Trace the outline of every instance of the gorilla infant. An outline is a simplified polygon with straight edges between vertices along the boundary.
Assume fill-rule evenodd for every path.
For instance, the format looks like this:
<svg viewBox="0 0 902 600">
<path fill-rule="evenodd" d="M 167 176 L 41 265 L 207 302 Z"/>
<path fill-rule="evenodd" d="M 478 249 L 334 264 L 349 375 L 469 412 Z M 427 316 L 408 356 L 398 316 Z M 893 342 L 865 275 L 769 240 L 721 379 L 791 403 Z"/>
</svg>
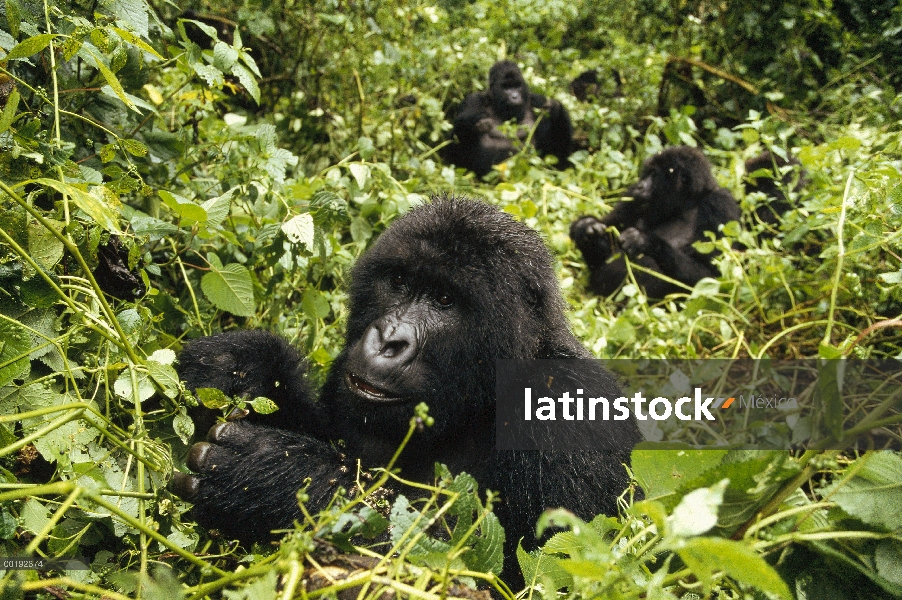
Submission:
<svg viewBox="0 0 902 600">
<path fill-rule="evenodd" d="M 632 200 L 619 202 L 610 213 L 601 219 L 586 215 L 571 224 L 570 234 L 590 268 L 590 286 L 595 293 L 608 296 L 621 285 L 627 272 L 623 254 L 629 256 L 632 262 L 692 287 L 703 277 L 716 277 L 718 273 L 712 262 L 712 255 L 699 253 L 691 246 L 694 242 L 707 239 L 703 232 L 710 231 L 716 234 L 722 224 L 740 219 L 741 211 L 731 193 L 718 185 L 713 176 L 710 163 L 699 149 L 685 146 L 668 148 L 646 160 L 642 168 L 640 181 L 631 186 L 626 193 Z M 662 298 L 668 294 L 685 291 L 682 287 L 648 273 L 633 270 L 637 280 L 650 298 Z M 620 236 L 616 241 L 606 229 L 615 226 Z M 615 255 L 618 245 L 622 252 Z"/>
<path fill-rule="evenodd" d="M 490 172 L 493 165 L 503 162 L 518 151 L 518 145 L 497 128 L 503 123 L 513 120 L 521 126 L 517 133 L 520 145 L 525 142 L 533 128 L 531 140 L 540 155 L 552 155 L 558 158 L 557 167 L 564 168 L 571 152 L 573 129 L 568 112 L 560 103 L 530 91 L 517 65 L 511 61 L 499 61 L 489 70 L 489 90 L 485 92 L 474 92 L 466 97 L 453 122 L 457 143 L 451 145 L 445 153 L 446 159 L 453 164 L 470 170 L 481 177 Z M 547 109 L 547 114 L 539 116 L 535 109 Z"/>
<path fill-rule="evenodd" d="M 215 425 L 205 441 L 190 448 L 188 465 L 197 475 L 174 473 L 173 490 L 194 503 L 197 521 L 244 540 L 267 539 L 272 529 L 288 527 L 301 516 L 295 495 L 309 477 L 309 509 L 324 508 L 338 486 L 354 489 L 358 458 L 364 468 L 385 466 L 405 435 L 416 403 L 427 401 L 435 424 L 414 436 L 397 463 L 405 479 L 431 483 L 436 461 L 474 476 L 482 488 L 500 491 L 502 501 L 495 510 L 506 530 L 508 566 L 519 538 L 534 539 L 536 520 L 545 508 L 563 506 L 588 519 L 599 513 L 616 514 L 616 499 L 629 483 L 623 464 L 640 436 L 633 421 L 610 421 L 596 453 L 495 451 L 495 359 L 591 358 L 589 353 L 569 331 L 549 253 L 536 233 L 487 203 L 460 198 L 438 197 L 396 221 L 357 262 L 352 271 L 349 293 L 350 310 L 344 348 L 333 363 L 318 400 L 308 391 L 299 357 L 282 339 L 262 331 L 244 331 L 203 338 L 191 343 L 179 357 L 179 372 L 190 388 L 216 387 L 230 394 L 267 395 L 284 408 L 253 423 L 247 419 Z M 555 386 L 592 389 L 602 394 L 621 395 L 614 378 L 594 361 L 582 361 L 578 379 L 555 382 Z M 412 498 L 423 492 L 389 483 Z M 341 452 L 333 443 L 343 439 Z"/>
<path fill-rule="evenodd" d="M 744 186 L 746 195 L 756 192 L 762 192 L 767 198 L 757 203 L 754 213 L 758 221 L 769 227 L 764 237 L 773 237 L 772 232 L 780 224 L 783 214 L 794 206 L 786 194 L 787 191 L 797 193 L 807 184 L 807 177 L 798 160 L 791 156 L 785 159 L 767 150 L 744 163 L 747 181 Z"/>
</svg>

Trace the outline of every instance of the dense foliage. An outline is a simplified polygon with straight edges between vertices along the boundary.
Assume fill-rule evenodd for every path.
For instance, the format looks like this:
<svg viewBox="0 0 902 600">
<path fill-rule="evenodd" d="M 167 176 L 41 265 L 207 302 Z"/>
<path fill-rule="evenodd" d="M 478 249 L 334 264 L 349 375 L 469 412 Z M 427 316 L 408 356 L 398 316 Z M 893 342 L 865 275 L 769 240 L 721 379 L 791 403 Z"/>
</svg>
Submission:
<svg viewBox="0 0 902 600">
<path fill-rule="evenodd" d="M 91 569 L 56 572 L 8 571 L 0 576 L 0 597 L 284 598 L 327 595 L 356 586 L 372 597 L 388 588 L 419 598 L 472 597 L 478 580 L 510 593 L 491 573 L 499 571 L 498 524 L 466 475 L 438 470 L 432 498 L 410 514 L 403 499 L 337 498 L 330 509 L 301 523 L 279 547 L 242 548 L 193 526 L 185 504 L 164 489 L 195 431 L 187 408 L 197 401 L 183 390 L 172 364 L 184 340 L 235 327 L 273 328 L 306 350 L 317 376 L 338 351 L 345 313 L 344 284 L 350 262 L 399 214 L 438 191 L 483 196 L 543 233 L 557 258 L 574 331 L 599 357 L 902 357 L 902 105 L 899 101 L 902 10 L 895 1 L 619 2 L 512 0 L 241 2 L 180 5 L 142 0 L 60 1 L 6 0 L 0 10 L 0 555 L 86 556 Z M 646 500 L 624 491 L 623 512 L 582 523 L 566 512 L 547 513 L 538 527 L 565 526 L 539 552 L 519 554 L 530 597 L 693 598 L 821 598 L 902 597 L 902 458 L 898 453 L 635 451 L 631 470 Z M 749 216 L 719 243 L 721 279 L 703 281 L 685 296 L 651 304 L 629 283 L 611 299 L 593 297 L 585 290 L 585 269 L 566 232 L 573 217 L 606 211 L 635 177 L 643 158 L 669 144 L 701 145 Z M 485 87 L 489 65 L 506 56 L 518 61 L 530 86 L 568 106 L 581 144 L 572 169 L 557 171 L 526 149 L 481 182 L 437 158 L 450 126 L 445 116 L 468 92 Z M 750 216 L 759 197 L 742 192 L 743 161 L 765 150 L 798 156 L 809 179 L 775 238 Z M 597 100 L 580 104 L 566 91 L 570 79 L 593 67 L 603 78 Z M 356 562 L 335 556 L 387 531 L 389 542 L 357 548 Z M 364 474 L 374 489 L 388 473 Z M 429 417 L 412 415 L 411 435 Z M 616 91 L 611 68 L 623 77 Z"/>
</svg>

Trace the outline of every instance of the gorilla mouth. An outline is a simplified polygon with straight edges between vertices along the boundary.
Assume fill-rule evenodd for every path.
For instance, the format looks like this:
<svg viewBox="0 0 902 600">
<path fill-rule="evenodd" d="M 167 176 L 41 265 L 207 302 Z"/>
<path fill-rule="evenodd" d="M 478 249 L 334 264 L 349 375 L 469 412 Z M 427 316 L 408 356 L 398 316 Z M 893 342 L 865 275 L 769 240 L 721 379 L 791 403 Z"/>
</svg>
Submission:
<svg viewBox="0 0 902 600">
<path fill-rule="evenodd" d="M 345 377 L 346 385 L 352 392 L 368 401 L 375 402 L 386 403 L 399 402 L 403 399 L 394 395 L 390 392 L 381 389 L 352 373 L 348 372 Z"/>
</svg>

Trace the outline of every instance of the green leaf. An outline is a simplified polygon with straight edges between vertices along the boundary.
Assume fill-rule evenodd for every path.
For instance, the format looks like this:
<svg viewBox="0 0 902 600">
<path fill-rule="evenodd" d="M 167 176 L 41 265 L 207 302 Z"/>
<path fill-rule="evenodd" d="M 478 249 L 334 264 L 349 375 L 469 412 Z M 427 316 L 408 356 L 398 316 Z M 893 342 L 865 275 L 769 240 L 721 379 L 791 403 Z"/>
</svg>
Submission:
<svg viewBox="0 0 902 600">
<path fill-rule="evenodd" d="M 117 20 L 129 26 L 141 36 L 146 38 L 149 34 L 149 14 L 150 10 L 145 0 L 106 0 L 108 7 Z"/>
<path fill-rule="evenodd" d="M 308 250 L 312 250 L 313 246 L 315 229 L 312 215 L 308 213 L 304 213 L 295 216 L 286 222 L 282 224 L 281 228 L 291 242 L 297 244 L 301 244 Z"/>
<path fill-rule="evenodd" d="M 14 379 L 27 372 L 30 368 L 29 353 L 31 346 L 31 337 L 28 331 L 18 323 L 0 319 L 0 387 L 7 385 Z"/>
<path fill-rule="evenodd" d="M 340 223 L 343 224 L 347 222 L 348 214 L 348 206 L 347 201 L 332 192 L 324 191 L 319 191 L 314 194 L 310 201 L 310 207 L 313 214 L 314 222 L 321 227 L 330 227 Z"/>
<path fill-rule="evenodd" d="M 647 499 L 661 498 L 672 494 L 687 482 L 710 470 L 717 470 L 727 450 L 696 450 L 688 446 L 684 449 L 665 450 L 661 449 L 644 449 L 640 446 L 632 451 L 631 458 L 631 466 L 634 474 L 645 493 Z"/>
<path fill-rule="evenodd" d="M 195 432 L 195 426 L 193 421 L 187 413 L 186 407 L 182 406 L 173 418 L 173 429 L 181 440 L 183 444 L 188 445 Z"/>
<path fill-rule="evenodd" d="M 179 581 L 173 569 L 164 563 L 155 565 L 152 572 L 152 577 L 144 577 L 141 583 L 141 593 L 136 596 L 152 600 L 180 600 L 185 598 L 186 593 Z"/>
<path fill-rule="evenodd" d="M 158 190 L 159 195 L 166 205 L 171 209 L 180 217 L 194 223 L 205 224 L 209 216 L 204 208 L 192 202 L 165 190 Z"/>
<path fill-rule="evenodd" d="M 324 319 L 330 314 L 331 308 L 328 302 L 322 294 L 314 288 L 308 288 L 304 293 L 302 298 L 301 307 L 305 314 L 314 319 Z"/>
<path fill-rule="evenodd" d="M 130 154 L 137 157 L 142 157 L 146 155 L 148 151 L 147 147 L 140 141 L 133 139 L 120 138 L 119 142 L 126 151 Z"/>
<path fill-rule="evenodd" d="M 403 495 L 399 495 L 392 506 L 390 513 L 390 521 L 392 525 L 390 532 L 393 544 L 401 543 L 402 536 L 406 539 L 403 547 L 408 549 L 410 555 L 423 557 L 432 554 L 446 554 L 451 551 L 451 546 L 446 542 L 432 538 L 428 535 L 417 536 L 412 534 L 424 533 L 431 520 L 415 509 Z M 411 545 L 411 539 L 415 541 Z"/>
<path fill-rule="evenodd" d="M 833 359 L 818 361 L 817 397 L 821 408 L 824 412 L 824 422 L 830 434 L 837 440 L 841 440 L 843 436 L 844 405 L 842 397 L 843 379 L 846 361 Z"/>
<path fill-rule="evenodd" d="M 786 600 L 792 600 L 793 597 L 787 585 L 767 562 L 750 548 L 738 542 L 720 538 L 702 537 L 686 540 L 675 551 L 704 586 L 706 593 L 710 591 L 713 580 L 712 575 L 720 570 L 739 583 L 753 587 L 763 592 L 775 595 Z"/>
<path fill-rule="evenodd" d="M 114 390 L 117 395 L 130 402 L 135 402 L 134 391 L 131 374 L 129 369 L 125 369 L 120 374 L 114 384 Z M 137 371 L 135 375 L 138 397 L 141 402 L 149 399 L 155 394 L 156 390 L 151 380 L 149 373 L 145 371 Z"/>
<path fill-rule="evenodd" d="M 898 586 L 902 586 L 902 542 L 894 539 L 884 539 L 879 542 L 875 554 L 875 564 L 879 575 L 888 581 Z"/>
<path fill-rule="evenodd" d="M 40 267 L 46 271 L 51 269 L 62 259 L 64 251 L 63 243 L 46 227 L 42 224 L 37 222 L 30 222 L 28 225 L 28 251 L 30 256 Z M 51 225 L 58 225 L 61 230 L 63 224 L 50 220 Z"/>
<path fill-rule="evenodd" d="M 845 512 L 869 525 L 880 527 L 888 531 L 894 531 L 902 528 L 902 457 L 899 453 L 891 451 L 879 451 L 866 454 L 857 460 L 853 466 L 855 475 L 851 479 L 838 482 L 826 491 L 825 496 L 836 502 Z"/>
<path fill-rule="evenodd" d="M 34 183 L 52 188 L 61 193 L 69 196 L 76 204 L 82 210 L 103 228 L 109 231 L 119 233 L 118 223 L 120 202 L 118 196 L 113 193 L 103 186 L 94 186 L 90 191 L 86 191 L 74 185 L 47 178 L 38 178 Z"/>
<path fill-rule="evenodd" d="M 22 14 L 22 10 L 17 0 L 6 0 L 5 4 L 6 10 L 6 15 L 9 32 L 13 38 L 17 38 L 19 36 Z"/>
<path fill-rule="evenodd" d="M 20 515 L 23 529 L 36 534 L 42 530 L 49 520 L 49 514 L 47 508 L 41 503 L 32 497 L 25 504 L 20 511 Z"/>
<path fill-rule="evenodd" d="M 217 409 L 222 408 L 232 403 L 229 398 L 225 393 L 218 389 L 214 388 L 196 388 L 195 394 L 199 402 L 205 407 L 211 409 Z"/>
<path fill-rule="evenodd" d="M 201 287 L 206 297 L 218 308 L 238 316 L 253 316 L 255 309 L 252 279 L 249 271 L 243 266 L 237 263 L 231 263 L 221 268 L 211 264 L 211 271 L 203 276 L 201 280 Z"/>
<path fill-rule="evenodd" d="M 115 158 L 118 146 L 115 144 L 111 143 L 103 145 L 98 153 L 100 158 L 103 163 L 109 163 Z"/>
<path fill-rule="evenodd" d="M 278 407 L 274 401 L 264 397 L 258 397 L 249 402 L 249 403 L 255 412 L 262 415 L 270 414 L 278 410 Z"/>
<path fill-rule="evenodd" d="M 0 512 L 0 540 L 9 540 L 13 538 L 15 534 L 17 526 L 17 519 L 4 507 Z"/>
<path fill-rule="evenodd" d="M 8 52 L 7 56 L 3 60 L 9 60 L 25 58 L 37 53 L 46 48 L 54 38 L 59 36 L 56 34 L 42 34 L 25 39 L 19 43 Z"/>
<path fill-rule="evenodd" d="M 573 585 L 573 577 L 561 564 L 562 560 L 539 551 L 528 553 L 522 548 L 522 544 L 518 543 L 516 554 L 519 565 L 524 577 L 525 583 L 529 586 L 536 584 L 544 584 L 551 590 L 556 590 Z"/>
<path fill-rule="evenodd" d="M 245 67 L 242 65 L 237 63 L 231 66 L 231 73 L 235 76 L 259 106 L 260 101 L 260 89 L 257 81 L 253 74 Z"/>
<path fill-rule="evenodd" d="M 121 84 L 115 75 L 95 53 L 88 51 L 94 60 L 96 66 L 110 87 L 124 104 L 137 113 L 141 114 L 134 103 L 126 94 Z"/>
<path fill-rule="evenodd" d="M 5 106 L 0 114 L 0 134 L 8 130 L 15 118 L 20 100 L 20 95 L 17 88 L 14 87 L 8 98 Z"/>
<path fill-rule="evenodd" d="M 390 522 L 378 512 L 365 505 L 356 513 L 343 513 L 338 518 L 324 533 L 327 538 L 343 550 L 350 552 L 354 551 L 351 539 L 357 536 L 362 536 L 368 539 L 372 539 L 386 531 Z"/>
<path fill-rule="evenodd" d="M 360 189 L 364 189 L 364 188 L 370 177 L 370 170 L 368 166 L 360 163 L 350 163 L 349 169 L 357 184 Z"/>
<path fill-rule="evenodd" d="M 144 51 L 149 53 L 161 60 L 163 60 L 163 58 L 155 49 L 135 35 L 123 29 L 116 27 L 109 28 L 114 31 L 125 41 L 140 48 Z"/>
<path fill-rule="evenodd" d="M 232 188 L 220 196 L 209 199 L 201 204 L 206 213 L 206 221 L 208 226 L 218 225 L 228 216 L 231 205 L 231 199 L 234 192 L 237 188 Z"/>
<path fill-rule="evenodd" d="M 213 51 L 213 66 L 224 72 L 231 69 L 233 65 L 238 61 L 239 51 L 233 48 L 229 45 L 222 41 L 218 41 L 214 44 Z"/>
<path fill-rule="evenodd" d="M 223 590 L 223 597 L 227 600 L 275 600 L 277 597 L 277 593 L 279 578 L 276 570 L 272 569 L 245 587 L 238 590 Z"/>
<path fill-rule="evenodd" d="M 204 80 L 209 87 L 214 88 L 221 88 L 224 82 L 224 77 L 221 71 L 212 66 L 199 62 L 195 62 L 190 64 L 195 73 Z"/>
<path fill-rule="evenodd" d="M 471 570 L 481 572 L 491 572 L 499 575 L 503 567 L 504 555 L 505 532 L 499 520 L 492 512 L 485 516 L 480 524 L 479 535 L 475 536 L 475 541 L 470 552 L 464 554 L 464 561 Z"/>
<path fill-rule="evenodd" d="M 146 364 L 149 374 L 152 379 L 159 387 L 163 394 L 169 398 L 174 399 L 180 394 L 179 383 L 179 378 L 175 370 L 171 365 L 158 363 L 151 357 Z"/>
<path fill-rule="evenodd" d="M 368 240 L 372 237 L 372 228 L 366 219 L 362 217 L 356 217 L 352 220 L 350 229 L 353 240 L 358 243 L 364 242 Z"/>
</svg>

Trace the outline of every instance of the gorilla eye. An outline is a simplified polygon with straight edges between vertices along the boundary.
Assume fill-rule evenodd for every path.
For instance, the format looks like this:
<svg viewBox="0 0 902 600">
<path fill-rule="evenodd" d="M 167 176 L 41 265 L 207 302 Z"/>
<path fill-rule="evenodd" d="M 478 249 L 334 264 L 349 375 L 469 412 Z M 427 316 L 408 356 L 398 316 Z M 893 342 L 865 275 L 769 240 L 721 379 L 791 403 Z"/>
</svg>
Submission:
<svg viewBox="0 0 902 600">
<path fill-rule="evenodd" d="M 454 302 L 452 297 L 448 294 L 440 294 L 436 299 L 438 304 L 443 307 L 451 306 Z"/>
<path fill-rule="evenodd" d="M 390 281 L 393 287 L 398 288 L 403 287 L 405 282 L 405 278 L 400 274 L 395 274 L 390 277 Z"/>
</svg>

